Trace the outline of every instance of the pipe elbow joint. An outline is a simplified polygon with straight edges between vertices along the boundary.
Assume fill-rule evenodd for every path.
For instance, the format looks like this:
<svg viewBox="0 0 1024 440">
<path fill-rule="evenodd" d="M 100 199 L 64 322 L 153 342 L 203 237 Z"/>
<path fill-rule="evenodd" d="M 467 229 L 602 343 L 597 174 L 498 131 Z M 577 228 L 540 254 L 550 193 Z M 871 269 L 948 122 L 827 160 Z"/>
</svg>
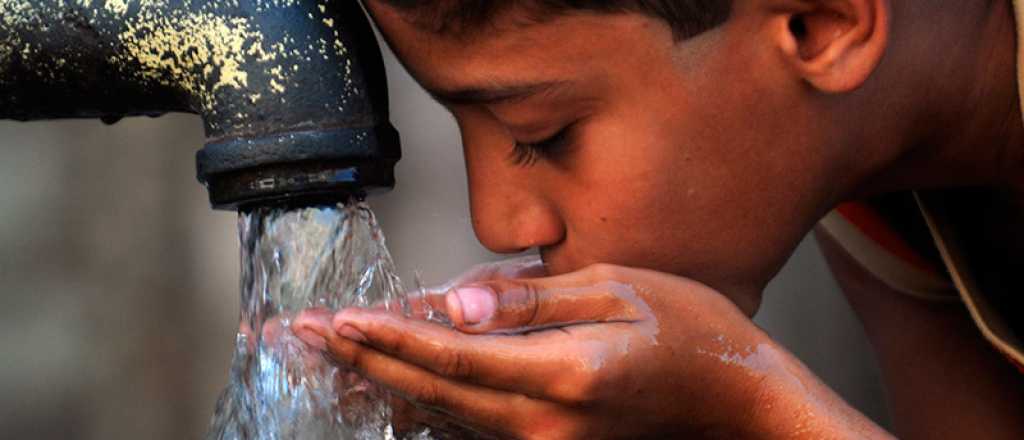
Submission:
<svg viewBox="0 0 1024 440">
<path fill-rule="evenodd" d="M 390 189 L 394 184 L 394 167 L 401 156 L 397 131 L 390 125 L 385 73 L 380 51 L 366 16 L 356 1 L 270 0 L 214 0 L 203 2 L 164 0 L 126 0 L 102 2 L 79 0 L 13 0 L 0 14 L 0 118 L 28 120 L 95 116 L 111 122 L 125 116 L 188 112 L 202 116 L 208 141 L 197 154 L 197 178 L 208 187 L 212 206 L 222 209 L 241 209 L 262 204 L 333 202 Z"/>
</svg>

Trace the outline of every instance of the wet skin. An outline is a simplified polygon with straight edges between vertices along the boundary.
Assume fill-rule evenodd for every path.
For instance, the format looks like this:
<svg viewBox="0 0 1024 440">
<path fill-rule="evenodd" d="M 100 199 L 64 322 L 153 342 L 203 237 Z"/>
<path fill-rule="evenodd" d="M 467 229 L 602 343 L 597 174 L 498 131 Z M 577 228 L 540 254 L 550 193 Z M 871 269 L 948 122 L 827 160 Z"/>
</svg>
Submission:
<svg viewBox="0 0 1024 440">
<path fill-rule="evenodd" d="M 423 409 L 416 416 L 426 424 L 437 423 L 436 411 L 485 435 L 503 438 L 551 438 L 558 439 L 722 436 L 726 438 L 800 438 L 841 437 L 851 432 L 886 434 L 844 404 L 795 359 L 753 326 L 733 303 L 712 289 L 695 282 L 659 272 L 608 265 L 595 265 L 569 274 L 543 278 L 526 278 L 509 269 L 490 279 L 470 282 L 448 293 L 429 296 L 427 301 L 450 315 L 457 332 L 416 317 L 407 318 L 382 310 L 349 309 L 337 314 L 321 310 L 310 310 L 297 318 L 292 328 L 311 346 L 329 351 L 338 361 L 385 385 Z M 495 301 L 488 319 L 469 318 L 461 304 L 488 295 Z M 688 319 L 672 319 L 682 312 L 689 312 Z M 741 330 L 735 323 L 749 323 Z"/>
<path fill-rule="evenodd" d="M 461 423 L 488 434 L 518 438 L 630 438 L 705 435 L 733 438 L 883 438 L 889 435 L 847 405 L 750 321 L 764 286 L 819 217 L 841 200 L 885 191 L 966 184 L 1020 185 L 1020 171 L 995 163 L 994 157 L 1020 157 L 1020 118 L 1014 79 L 1012 22 L 1007 11 L 964 1 L 962 10 L 935 11 L 915 2 L 740 0 L 727 24 L 690 40 L 676 41 L 666 23 L 636 14 L 569 14 L 531 25 L 513 8 L 483 32 L 440 36 L 418 26 L 401 13 L 372 0 L 367 5 L 390 45 L 414 77 L 453 113 L 462 133 L 476 234 L 482 243 L 498 253 L 538 248 L 547 273 L 518 279 L 508 273 L 457 283 L 459 288 L 431 300 L 453 318 L 454 330 L 377 311 L 345 310 L 335 316 L 314 311 L 295 321 L 295 330 L 363 373 L 413 401 L 439 409 Z M 923 35 L 939 21 L 976 34 L 929 37 L 984 41 L 986 63 L 977 62 L 977 48 L 953 46 L 928 54 L 912 36 Z M 972 77 L 978 64 L 987 81 Z M 791 25 L 795 19 L 803 23 L 798 36 Z"/>
</svg>

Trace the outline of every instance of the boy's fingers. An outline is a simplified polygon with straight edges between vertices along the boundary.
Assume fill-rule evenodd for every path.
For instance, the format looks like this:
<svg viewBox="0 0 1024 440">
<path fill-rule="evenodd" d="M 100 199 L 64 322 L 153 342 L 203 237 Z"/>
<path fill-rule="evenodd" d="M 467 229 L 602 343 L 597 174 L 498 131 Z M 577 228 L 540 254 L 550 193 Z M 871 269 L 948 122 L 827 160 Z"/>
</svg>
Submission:
<svg viewBox="0 0 1024 440">
<path fill-rule="evenodd" d="M 326 309 L 319 308 L 317 309 L 307 309 L 300 313 L 293 321 L 291 325 L 292 332 L 301 340 L 308 345 L 319 350 L 324 350 L 327 348 L 325 335 L 328 333 L 323 329 L 329 329 L 331 321 L 333 317 L 333 313 Z"/>
<path fill-rule="evenodd" d="M 572 382 L 583 364 L 596 352 L 591 344 L 588 350 L 580 350 L 567 333 L 555 332 L 525 336 L 483 335 L 469 335 L 433 324 L 405 318 L 384 312 L 353 309 L 338 313 L 333 323 L 334 330 L 341 336 L 368 346 L 399 359 L 453 380 L 470 382 L 492 388 L 536 397 L 560 399 L 559 391 L 551 385 Z"/>
<path fill-rule="evenodd" d="M 444 313 L 446 301 L 444 292 L 437 293 L 430 291 L 426 291 L 421 294 L 418 292 L 408 294 L 406 301 L 409 307 L 411 313 L 411 317 L 423 320 L 429 318 L 431 313 Z M 385 310 L 394 312 L 404 314 L 402 300 L 397 299 L 377 304 L 371 308 L 375 310 Z"/>
<path fill-rule="evenodd" d="M 436 399 L 424 395 L 426 391 L 411 389 L 405 383 L 423 380 L 412 365 L 401 366 L 401 360 L 377 355 L 360 355 L 361 352 L 374 349 L 338 337 L 331 327 L 332 314 L 325 310 L 310 309 L 304 312 L 293 321 L 292 328 L 295 334 L 308 344 L 322 347 L 335 359 L 353 368 L 357 374 L 362 375 L 398 392 L 402 397 L 391 398 L 391 405 L 394 412 L 394 422 L 401 430 L 413 430 L 419 425 L 430 427 L 436 433 L 446 435 L 450 438 L 463 438 L 467 439 L 484 438 L 465 426 L 466 420 L 457 420 L 443 413 L 424 407 L 431 406 L 450 412 L 452 408 L 439 406 Z M 411 404 L 407 399 L 417 402 Z M 386 362 L 390 358 L 394 362 Z M 411 375 L 405 376 L 403 371 Z"/>
<path fill-rule="evenodd" d="M 527 280 L 499 280 L 456 288 L 446 296 L 446 307 L 449 317 L 458 329 L 467 333 L 512 332 L 521 332 L 580 324 L 606 322 L 632 322 L 646 318 L 638 307 L 636 294 L 624 291 L 621 285 L 606 282 L 587 287 L 567 286 L 565 277 Z"/>
<path fill-rule="evenodd" d="M 444 313 L 446 309 L 446 294 L 456 286 L 476 282 L 503 279 L 531 278 L 544 276 L 547 272 L 544 264 L 539 256 L 533 255 L 495 262 L 479 264 L 456 278 L 440 286 L 425 287 L 420 290 L 408 293 L 406 301 L 411 311 L 411 317 L 421 319 L 427 319 L 431 313 Z M 373 305 L 373 309 L 403 312 L 402 300 L 397 299 L 383 302 Z"/>
<path fill-rule="evenodd" d="M 517 413 L 531 410 L 540 403 L 499 391 L 451 381 L 422 368 L 392 357 L 356 342 L 336 335 L 326 334 L 325 338 L 330 352 L 340 362 L 349 366 L 369 379 L 418 404 L 431 408 L 438 408 L 449 414 L 453 414 L 470 425 L 512 430 L 511 422 L 523 419 Z"/>
</svg>

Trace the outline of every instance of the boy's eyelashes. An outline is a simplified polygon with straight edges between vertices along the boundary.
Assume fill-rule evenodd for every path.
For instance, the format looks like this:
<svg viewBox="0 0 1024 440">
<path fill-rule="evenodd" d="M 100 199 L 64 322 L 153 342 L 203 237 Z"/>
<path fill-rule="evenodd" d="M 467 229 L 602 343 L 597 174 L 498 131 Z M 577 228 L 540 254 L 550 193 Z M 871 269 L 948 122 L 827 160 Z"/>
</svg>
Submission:
<svg viewBox="0 0 1024 440">
<path fill-rule="evenodd" d="M 514 164 L 518 166 L 528 167 L 534 164 L 540 159 L 558 159 L 561 154 L 563 154 L 571 142 L 571 136 L 575 123 L 565 126 L 553 135 L 545 139 L 530 142 L 515 140 L 513 148 L 510 157 L 510 161 Z"/>
</svg>

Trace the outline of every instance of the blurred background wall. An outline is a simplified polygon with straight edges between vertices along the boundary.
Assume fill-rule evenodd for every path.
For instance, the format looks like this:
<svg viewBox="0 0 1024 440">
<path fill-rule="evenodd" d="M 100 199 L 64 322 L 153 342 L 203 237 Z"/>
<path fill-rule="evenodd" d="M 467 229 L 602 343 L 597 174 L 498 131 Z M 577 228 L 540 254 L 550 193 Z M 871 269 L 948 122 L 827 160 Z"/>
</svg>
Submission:
<svg viewBox="0 0 1024 440">
<path fill-rule="evenodd" d="M 227 376 L 238 310 L 238 250 L 234 214 L 209 210 L 204 189 L 195 181 L 193 152 L 204 143 L 200 121 L 194 116 L 172 115 L 157 119 L 130 119 L 110 127 L 93 120 L 35 123 L 0 122 L 0 437 L 14 439 L 184 439 L 201 437 Z M 405 158 L 398 167 L 398 189 L 373 201 L 404 279 L 411 284 L 413 271 L 421 272 L 425 284 L 437 283 L 475 263 L 497 258 L 480 247 L 472 234 L 458 134 L 451 117 L 424 94 L 387 53 L 395 123 L 403 134 Z M 814 243 L 808 239 L 771 286 L 758 321 L 852 403 L 880 422 L 887 423 L 877 369 L 861 328 L 841 296 Z"/>
</svg>

